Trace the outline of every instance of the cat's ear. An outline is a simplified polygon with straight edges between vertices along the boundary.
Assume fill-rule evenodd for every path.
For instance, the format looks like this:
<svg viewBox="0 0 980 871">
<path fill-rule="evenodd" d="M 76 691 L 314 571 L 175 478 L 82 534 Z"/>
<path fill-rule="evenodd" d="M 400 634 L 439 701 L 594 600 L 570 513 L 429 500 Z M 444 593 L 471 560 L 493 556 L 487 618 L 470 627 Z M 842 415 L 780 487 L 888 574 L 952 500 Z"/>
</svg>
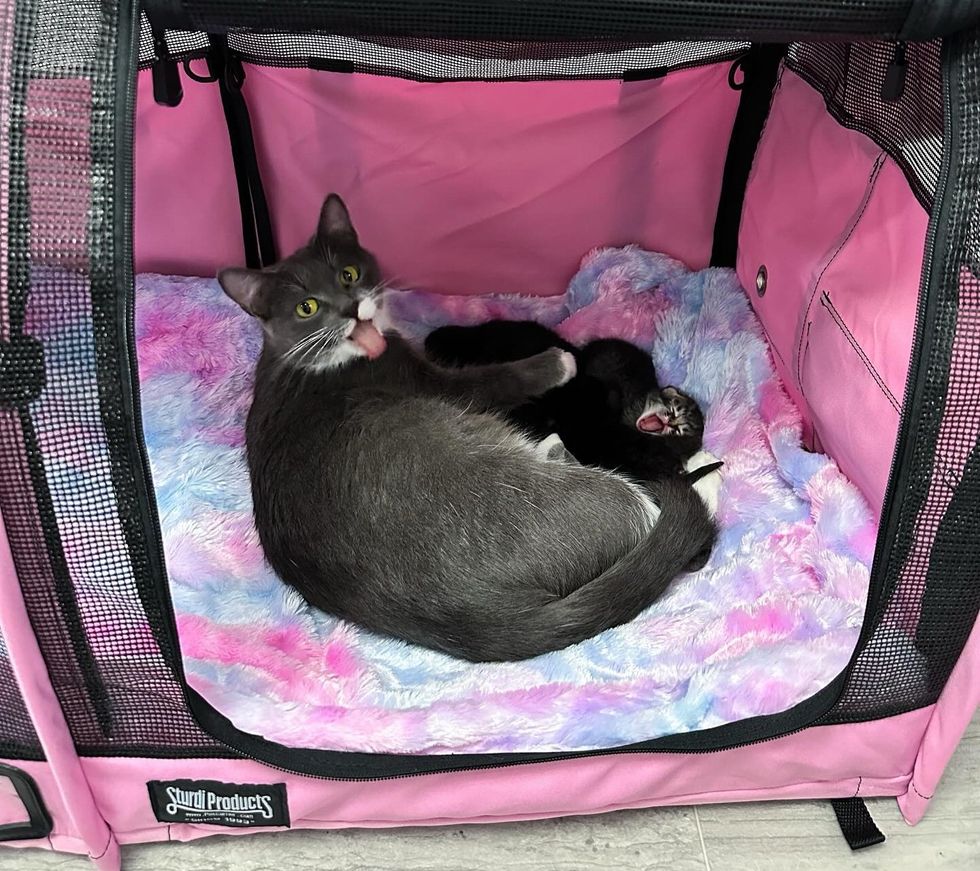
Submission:
<svg viewBox="0 0 980 871">
<path fill-rule="evenodd" d="M 236 267 L 222 269 L 218 274 L 217 278 L 224 292 L 244 310 L 249 314 L 256 317 L 263 318 L 267 316 L 268 312 L 265 296 L 265 290 L 266 276 L 259 270 Z"/>
<path fill-rule="evenodd" d="M 324 239 L 339 238 L 356 242 L 357 234 L 352 224 L 348 210 L 342 199 L 337 194 L 331 193 L 326 198 L 321 208 L 317 231 L 318 236 Z"/>
</svg>

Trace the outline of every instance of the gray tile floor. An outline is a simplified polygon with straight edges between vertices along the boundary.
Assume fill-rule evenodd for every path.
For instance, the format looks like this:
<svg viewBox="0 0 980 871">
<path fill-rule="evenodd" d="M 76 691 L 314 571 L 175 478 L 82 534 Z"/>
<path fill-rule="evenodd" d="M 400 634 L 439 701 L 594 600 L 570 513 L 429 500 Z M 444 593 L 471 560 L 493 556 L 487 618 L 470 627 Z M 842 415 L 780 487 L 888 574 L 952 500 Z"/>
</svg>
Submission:
<svg viewBox="0 0 980 871">
<path fill-rule="evenodd" d="M 187 844 L 161 844 L 124 848 L 125 871 L 245 871 L 303 869 L 347 871 L 493 871 L 589 871 L 593 869 L 670 869 L 674 871 L 867 871 L 980 871 L 980 718 L 978 714 L 953 760 L 924 821 L 912 829 L 903 822 L 893 799 L 881 799 L 868 802 L 875 820 L 888 838 L 885 844 L 852 855 L 841 837 L 828 802 L 784 802 L 657 809 L 525 823 L 406 830 L 321 832 L 300 831 L 236 838 L 211 838 Z M 40 871 L 54 868 L 77 871 L 90 867 L 86 860 L 35 851 L 0 851 L 0 871 Z"/>
</svg>

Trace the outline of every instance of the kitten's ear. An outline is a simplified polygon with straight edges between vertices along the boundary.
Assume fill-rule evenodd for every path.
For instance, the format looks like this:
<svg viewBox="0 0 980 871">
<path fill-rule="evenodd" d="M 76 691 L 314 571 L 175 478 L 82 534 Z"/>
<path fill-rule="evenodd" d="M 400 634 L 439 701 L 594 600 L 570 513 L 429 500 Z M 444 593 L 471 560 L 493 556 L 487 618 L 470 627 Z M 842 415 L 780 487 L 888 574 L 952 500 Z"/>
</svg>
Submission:
<svg viewBox="0 0 980 871">
<path fill-rule="evenodd" d="M 267 315 L 267 306 L 264 293 L 266 277 L 260 270 L 235 267 L 221 270 L 216 277 L 225 293 L 250 315 L 261 318 Z"/>
<path fill-rule="evenodd" d="M 325 238 L 342 238 L 356 242 L 357 234 L 351 222 L 350 216 L 346 206 L 343 201 L 337 194 L 331 193 L 325 200 L 321 208 L 317 231 L 318 236 Z"/>
</svg>

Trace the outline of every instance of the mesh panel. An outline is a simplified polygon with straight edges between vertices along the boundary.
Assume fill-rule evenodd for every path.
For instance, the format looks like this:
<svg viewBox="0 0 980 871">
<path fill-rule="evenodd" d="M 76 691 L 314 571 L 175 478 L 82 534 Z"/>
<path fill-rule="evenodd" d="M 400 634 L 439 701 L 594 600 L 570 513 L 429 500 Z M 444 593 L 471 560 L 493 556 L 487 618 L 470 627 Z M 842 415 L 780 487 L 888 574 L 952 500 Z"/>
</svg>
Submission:
<svg viewBox="0 0 980 871">
<path fill-rule="evenodd" d="M 569 78 L 619 78 L 629 71 L 678 69 L 736 56 L 747 48 L 749 44 L 734 42 L 702 43 L 663 43 L 648 45 L 592 41 L 555 46 L 543 43 L 464 43 L 433 39 L 367 39 L 326 34 L 306 35 L 278 34 L 272 35 L 241 32 L 229 34 L 229 46 L 251 62 L 284 66 L 330 66 L 368 73 L 389 74 L 429 81 L 468 79 L 483 80 L 515 80 Z"/>
<path fill-rule="evenodd" d="M 206 34 L 201 33 L 167 30 L 165 34 L 165 40 L 169 56 L 182 59 L 188 59 L 204 56 L 209 48 L 209 41 Z M 139 53 L 139 65 L 143 67 L 148 66 L 157 56 L 149 20 L 145 13 L 141 13 L 140 20 Z"/>
<path fill-rule="evenodd" d="M 455 80 L 518 80 L 575 78 L 618 78 L 631 71 L 656 71 L 689 67 L 737 56 L 748 48 L 748 42 L 675 42 L 648 44 L 595 40 L 558 44 L 525 41 L 509 43 L 464 42 L 432 38 L 366 38 L 323 33 L 277 33 L 238 31 L 228 35 L 228 46 L 246 62 L 279 67 L 311 67 L 396 76 L 426 81 Z M 167 52 L 172 59 L 187 60 L 206 55 L 209 45 L 207 34 L 167 30 L 166 35 Z M 139 60 L 142 67 L 150 66 L 157 56 L 148 19 L 142 16 Z"/>
<path fill-rule="evenodd" d="M 945 197 L 933 216 L 934 252 L 926 302 L 920 309 L 921 349 L 911 362 L 908 418 L 900 435 L 896 463 L 900 475 L 891 482 L 890 548 L 879 552 L 877 570 L 885 593 L 871 617 L 874 629 L 858 656 L 831 722 L 862 720 L 903 711 L 934 701 L 950 674 L 980 610 L 980 586 L 976 578 L 980 557 L 980 409 L 977 390 L 980 383 L 980 275 L 976 256 L 980 239 L 980 38 L 956 37 L 947 46 L 950 153 Z"/>
<path fill-rule="evenodd" d="M 214 742 L 203 735 L 186 712 L 180 683 L 169 663 L 176 659 L 160 597 L 149 590 L 148 524 L 137 496 L 135 449 L 123 373 L 128 359 L 126 307 L 130 280 L 128 157 L 117 158 L 116 141 L 129 148 L 132 105 L 128 76 L 116 83 L 117 51 L 128 54 L 129 16 L 108 2 L 81 7 L 67 21 L 79 38 L 59 58 L 54 35 L 66 28 L 61 4 L 17 3 L 8 88 L 3 90 L 3 154 L 6 181 L 2 329 L 5 342 L 0 388 L 0 503 L 25 601 L 54 688 L 81 752 L 135 752 L 138 747 L 182 747 L 182 753 L 213 750 Z"/>
<path fill-rule="evenodd" d="M 906 45 L 907 77 L 903 94 L 895 102 L 883 100 L 881 92 L 887 69 L 895 57 L 895 45 L 878 42 L 847 44 L 796 44 L 790 47 L 788 62 L 791 67 L 823 93 L 829 110 L 844 125 L 865 133 L 892 155 L 903 169 L 920 201 L 928 207 L 935 193 L 941 164 L 943 127 L 940 64 L 940 42 Z"/>
</svg>

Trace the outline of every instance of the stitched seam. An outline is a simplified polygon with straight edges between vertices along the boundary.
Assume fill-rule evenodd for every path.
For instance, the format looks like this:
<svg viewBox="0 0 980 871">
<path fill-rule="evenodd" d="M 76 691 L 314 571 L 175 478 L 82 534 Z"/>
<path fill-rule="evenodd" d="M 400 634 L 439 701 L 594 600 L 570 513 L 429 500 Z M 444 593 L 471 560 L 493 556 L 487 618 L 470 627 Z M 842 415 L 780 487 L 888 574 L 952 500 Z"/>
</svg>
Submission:
<svg viewBox="0 0 980 871">
<path fill-rule="evenodd" d="M 852 348 L 857 354 L 883 394 L 896 411 L 900 413 L 900 405 L 872 363 L 843 320 L 831 301 L 828 292 L 823 292 L 821 299 L 821 303 L 828 311 L 837 326 L 847 339 Z"/>
<path fill-rule="evenodd" d="M 863 777 L 859 775 L 857 787 L 852 797 L 858 797 L 860 793 L 863 782 Z"/>
<path fill-rule="evenodd" d="M 94 855 L 90 854 L 90 858 L 94 861 L 96 861 L 104 857 L 108 851 L 112 843 L 112 833 L 110 832 L 107 837 L 107 841 L 105 846 L 101 853 Z"/>
<path fill-rule="evenodd" d="M 804 322 L 808 317 L 812 304 L 824 275 L 842 251 L 859 225 L 868 206 L 872 199 L 881 170 L 887 154 L 881 152 L 873 165 L 869 187 L 860 210 L 850 227 L 846 235 L 822 269 L 815 282 L 804 312 Z M 802 391 L 802 370 L 804 330 L 801 331 L 797 352 L 797 378 Z"/>
<path fill-rule="evenodd" d="M 918 791 L 914 784 L 910 779 L 909 786 L 913 791 L 918 796 L 924 800 L 928 801 L 932 799 L 933 795 L 924 795 Z"/>
</svg>

